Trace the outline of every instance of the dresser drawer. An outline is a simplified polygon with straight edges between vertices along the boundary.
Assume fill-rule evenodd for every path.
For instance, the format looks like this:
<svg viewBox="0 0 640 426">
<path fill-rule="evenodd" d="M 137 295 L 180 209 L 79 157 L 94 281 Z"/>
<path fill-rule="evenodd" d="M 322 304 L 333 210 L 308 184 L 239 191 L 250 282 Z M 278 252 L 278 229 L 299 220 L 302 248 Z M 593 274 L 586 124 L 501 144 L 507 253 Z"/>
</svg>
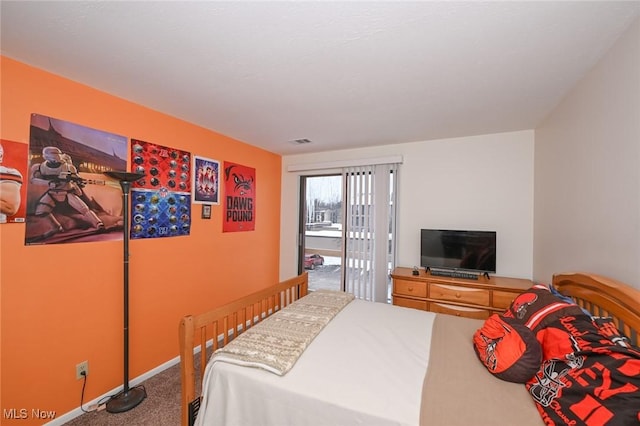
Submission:
<svg viewBox="0 0 640 426">
<path fill-rule="evenodd" d="M 394 279 L 394 294 L 406 295 L 409 296 L 426 298 L 427 294 L 427 286 L 425 282 L 411 281 L 410 280 Z"/>
<path fill-rule="evenodd" d="M 477 309 L 445 304 L 433 302 L 429 302 L 429 310 L 433 312 L 464 317 L 478 319 L 487 319 L 490 315 L 490 311 L 482 309 Z"/>
<path fill-rule="evenodd" d="M 485 289 L 470 288 L 448 285 L 431 283 L 429 291 L 430 298 L 446 301 L 450 301 L 485 306 L 489 306 L 490 295 L 490 291 Z"/>
<path fill-rule="evenodd" d="M 515 292 L 503 291 L 493 290 L 493 306 L 496 308 L 501 308 L 505 309 L 509 307 L 511 303 L 521 292 Z"/>
<path fill-rule="evenodd" d="M 428 305 L 426 301 L 411 299 L 401 297 L 393 296 L 393 305 L 405 307 L 422 310 L 428 310 L 427 307 Z"/>
</svg>

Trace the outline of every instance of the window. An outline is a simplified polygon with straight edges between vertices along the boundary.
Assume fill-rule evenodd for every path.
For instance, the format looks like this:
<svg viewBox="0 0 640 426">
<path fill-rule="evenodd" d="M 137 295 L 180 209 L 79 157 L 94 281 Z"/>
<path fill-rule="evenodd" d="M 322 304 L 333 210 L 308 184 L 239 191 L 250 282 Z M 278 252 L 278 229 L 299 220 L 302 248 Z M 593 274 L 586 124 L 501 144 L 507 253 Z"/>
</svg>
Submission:
<svg viewBox="0 0 640 426">
<path fill-rule="evenodd" d="M 343 193 L 342 175 L 323 175 L 321 176 L 301 176 L 301 194 L 300 245 L 299 256 L 300 260 L 299 271 L 305 270 L 309 272 L 309 287 L 311 291 L 321 289 L 343 290 L 342 281 L 343 225 Z"/>
</svg>

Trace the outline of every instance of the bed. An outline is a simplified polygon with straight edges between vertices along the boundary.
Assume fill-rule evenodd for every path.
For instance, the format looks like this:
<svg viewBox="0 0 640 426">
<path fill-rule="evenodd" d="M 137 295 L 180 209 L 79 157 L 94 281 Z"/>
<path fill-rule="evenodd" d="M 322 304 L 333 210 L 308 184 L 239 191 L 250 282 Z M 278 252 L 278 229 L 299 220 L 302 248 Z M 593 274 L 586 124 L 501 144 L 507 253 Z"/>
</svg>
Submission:
<svg viewBox="0 0 640 426">
<path fill-rule="evenodd" d="M 274 319 L 308 300 L 307 273 L 298 276 L 204 314 L 184 316 L 179 325 L 182 390 L 182 425 L 238 424 L 343 425 L 357 424 L 378 425 L 482 425 L 505 424 L 532 425 L 553 424 L 554 417 L 565 415 L 555 401 L 546 407 L 531 395 L 548 397 L 550 387 L 556 390 L 566 385 L 542 375 L 550 369 L 540 366 L 540 377 L 533 377 L 527 384 L 507 382 L 494 377 L 480 361 L 474 349 L 473 337 L 483 325 L 484 321 L 356 300 L 346 302 L 305 346 L 299 357 L 283 371 L 268 371 L 263 368 L 249 368 L 224 359 L 213 359 Z M 640 328 L 640 291 L 622 283 L 593 274 L 567 273 L 553 276 L 553 288 L 576 302 L 572 309 L 585 309 L 597 316 L 613 318 L 607 327 L 618 329 L 626 336 L 627 353 L 615 351 L 616 363 L 623 355 L 631 357 L 623 372 L 640 380 L 640 353 L 634 352 Z M 640 389 L 627 387 L 621 390 L 637 399 Z M 539 391 L 541 382 L 546 386 L 544 395 Z M 600 356 L 604 349 L 595 349 Z"/>
</svg>

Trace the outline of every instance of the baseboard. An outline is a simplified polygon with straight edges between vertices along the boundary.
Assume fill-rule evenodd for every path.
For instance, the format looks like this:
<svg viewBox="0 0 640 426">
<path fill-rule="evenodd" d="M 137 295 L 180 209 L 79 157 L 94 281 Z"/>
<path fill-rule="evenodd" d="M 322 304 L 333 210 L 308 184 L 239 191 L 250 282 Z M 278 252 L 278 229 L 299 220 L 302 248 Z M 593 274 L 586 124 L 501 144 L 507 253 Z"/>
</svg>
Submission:
<svg viewBox="0 0 640 426">
<path fill-rule="evenodd" d="M 180 357 L 178 356 L 152 369 L 135 378 L 130 380 L 130 387 L 133 387 L 156 375 L 177 364 L 180 362 Z M 47 423 L 43 426 L 60 426 L 86 413 L 79 407 L 58 417 L 50 422 Z M 90 401 L 85 402 L 84 407 L 88 407 L 97 403 L 121 391 L 125 386 L 121 385 Z M 194 355 L 200 352 L 200 346 L 194 348 Z M 212 346 L 212 340 L 207 342 L 207 347 Z"/>
<path fill-rule="evenodd" d="M 134 387 L 148 379 L 179 363 L 180 361 L 180 356 L 178 356 L 129 381 L 130 387 Z M 43 425 L 45 426 L 61 426 L 70 421 L 84 414 L 80 406 L 68 412 Z M 90 401 L 85 402 L 83 406 L 88 407 L 94 405 L 101 401 L 105 401 L 110 396 L 116 394 L 122 390 L 124 386 L 121 385 Z M 263 319 L 273 313 L 270 308 L 267 313 L 263 312 L 262 315 L 258 315 L 253 319 L 256 320 L 260 317 Z M 206 342 L 206 347 L 209 348 L 213 345 L 213 338 Z M 194 355 L 200 352 L 200 344 L 194 348 Z M 219 344 L 223 341 L 223 333 L 217 336 Z M 229 330 L 228 334 L 233 334 L 232 330 Z M 244 328 L 242 323 L 239 328 Z M 247 321 L 247 327 L 251 324 Z"/>
</svg>

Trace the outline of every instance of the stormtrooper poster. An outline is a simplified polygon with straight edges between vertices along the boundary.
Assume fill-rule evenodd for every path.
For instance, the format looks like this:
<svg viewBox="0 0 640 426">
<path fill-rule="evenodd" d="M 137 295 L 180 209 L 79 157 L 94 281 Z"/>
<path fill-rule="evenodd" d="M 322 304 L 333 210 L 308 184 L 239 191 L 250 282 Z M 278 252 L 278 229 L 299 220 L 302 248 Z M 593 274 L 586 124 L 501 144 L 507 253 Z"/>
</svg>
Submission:
<svg viewBox="0 0 640 426">
<path fill-rule="evenodd" d="M 127 166 L 127 138 L 43 115 L 31 114 L 28 180 L 27 187 L 26 222 L 25 245 L 90 242 L 123 239 L 122 191 L 118 182 L 104 175 L 105 170 L 125 171 Z"/>
<path fill-rule="evenodd" d="M 226 162 L 224 164 L 224 181 L 225 191 L 223 221 L 223 232 L 253 231 L 255 228 L 255 169 L 237 164 Z"/>
<path fill-rule="evenodd" d="M 131 239 L 185 236 L 190 234 L 191 220 L 191 153 L 139 140 L 132 139 L 131 159 L 133 172 L 145 174 L 144 178 L 133 183 L 131 196 L 132 202 L 132 220 Z"/>
<path fill-rule="evenodd" d="M 27 171 L 27 166 L 28 148 L 27 144 L 15 142 L 7 140 L 0 140 L 0 224 L 11 223 L 20 223 L 25 222 L 26 202 L 26 192 L 25 177 L 28 176 Z"/>
</svg>

